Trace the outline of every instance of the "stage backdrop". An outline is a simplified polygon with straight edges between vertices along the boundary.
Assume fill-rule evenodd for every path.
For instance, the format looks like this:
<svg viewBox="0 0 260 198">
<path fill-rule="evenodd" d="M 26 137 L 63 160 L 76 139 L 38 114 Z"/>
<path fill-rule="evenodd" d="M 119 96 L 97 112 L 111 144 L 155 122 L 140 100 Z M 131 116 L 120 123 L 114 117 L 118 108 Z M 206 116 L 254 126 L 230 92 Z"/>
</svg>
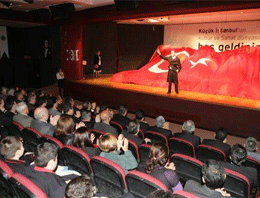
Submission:
<svg viewBox="0 0 260 198">
<path fill-rule="evenodd" d="M 245 21 L 241 22 L 235 22 L 196 24 L 170 25 L 165 25 L 164 38 L 164 45 L 170 45 L 174 47 L 180 47 L 184 46 L 189 47 L 196 49 L 203 45 L 209 45 L 213 47 L 217 52 L 236 49 L 242 46 L 248 45 L 253 47 L 256 46 L 260 46 L 260 21 Z"/>
<path fill-rule="evenodd" d="M 205 46 L 201 47 L 197 50 L 185 47 L 175 48 L 168 46 L 158 46 L 163 56 L 169 55 L 171 50 L 173 50 L 181 60 L 182 68 L 179 74 L 179 86 L 180 90 L 200 92 L 219 95 L 223 95 L 256 99 L 260 99 L 260 47 L 252 47 L 244 46 L 234 50 L 219 52 L 215 52 L 213 48 L 209 46 Z M 115 74 L 111 79 L 111 81 L 144 85 L 159 87 L 167 87 L 167 82 L 166 82 L 169 63 L 159 57 L 158 53 L 155 53 L 149 62 L 139 70 L 126 71 Z"/>
</svg>

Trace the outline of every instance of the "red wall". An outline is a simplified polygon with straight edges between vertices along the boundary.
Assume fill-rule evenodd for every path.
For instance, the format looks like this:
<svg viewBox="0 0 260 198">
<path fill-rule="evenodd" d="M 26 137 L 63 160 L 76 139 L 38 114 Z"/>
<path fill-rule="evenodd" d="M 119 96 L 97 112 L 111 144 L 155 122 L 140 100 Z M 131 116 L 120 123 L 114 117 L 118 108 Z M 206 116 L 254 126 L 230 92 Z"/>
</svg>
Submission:
<svg viewBox="0 0 260 198">
<path fill-rule="evenodd" d="M 82 65 L 83 55 L 83 24 L 76 24 L 74 25 L 63 25 L 61 29 L 61 68 L 65 74 L 65 78 L 69 80 L 79 80 L 83 78 L 83 69 Z"/>
</svg>

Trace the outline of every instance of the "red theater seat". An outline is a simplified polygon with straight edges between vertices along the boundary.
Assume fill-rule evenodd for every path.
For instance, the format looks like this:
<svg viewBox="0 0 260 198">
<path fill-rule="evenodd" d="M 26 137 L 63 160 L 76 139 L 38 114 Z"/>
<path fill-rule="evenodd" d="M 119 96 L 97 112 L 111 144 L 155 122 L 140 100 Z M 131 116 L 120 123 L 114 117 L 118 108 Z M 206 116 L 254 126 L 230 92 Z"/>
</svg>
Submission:
<svg viewBox="0 0 260 198">
<path fill-rule="evenodd" d="M 219 161 L 226 161 L 226 156 L 225 152 L 224 152 L 220 149 L 209 145 L 205 145 L 201 144 L 196 149 L 196 155 L 197 159 L 198 159 L 204 162 L 208 160 L 209 159 L 213 159 Z"/>
</svg>

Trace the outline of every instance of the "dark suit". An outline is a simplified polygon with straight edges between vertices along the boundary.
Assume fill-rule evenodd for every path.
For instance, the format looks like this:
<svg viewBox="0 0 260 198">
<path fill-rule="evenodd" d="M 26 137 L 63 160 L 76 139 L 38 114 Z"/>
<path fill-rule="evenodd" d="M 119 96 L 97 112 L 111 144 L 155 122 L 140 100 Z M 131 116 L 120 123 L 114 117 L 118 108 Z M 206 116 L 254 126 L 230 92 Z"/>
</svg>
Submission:
<svg viewBox="0 0 260 198">
<path fill-rule="evenodd" d="M 123 130 L 122 133 L 124 136 L 126 138 L 135 142 L 138 146 L 139 148 L 144 142 L 144 140 L 143 139 L 139 137 L 134 135 L 134 134 L 129 133 L 125 130 Z"/>
<path fill-rule="evenodd" d="M 116 136 L 118 135 L 118 133 L 116 129 L 116 128 L 113 127 L 105 123 L 97 123 L 94 125 L 94 129 L 97 129 L 107 133 L 110 133 Z"/>
<path fill-rule="evenodd" d="M 15 121 L 19 123 L 24 127 L 30 127 L 31 125 L 31 123 L 33 119 L 32 117 L 22 114 L 19 113 L 15 115 L 14 114 L 13 121 Z"/>
<path fill-rule="evenodd" d="M 193 180 L 188 180 L 185 185 L 184 190 L 185 191 L 200 197 L 201 198 L 220 198 L 224 197 L 221 193 L 209 188 L 204 184 L 205 185 L 202 185 L 199 183 Z"/>
<path fill-rule="evenodd" d="M 167 82 L 169 82 L 168 93 L 171 93 L 171 89 L 172 81 L 175 85 L 175 92 L 178 93 L 178 72 L 182 69 L 181 65 L 180 60 L 177 56 L 173 57 L 171 55 L 166 57 L 161 55 L 159 55 L 162 59 L 167 60 L 169 63 L 169 68 L 168 73 Z M 179 71 L 177 71 L 178 69 Z"/>
<path fill-rule="evenodd" d="M 130 121 L 130 119 L 121 115 L 122 114 L 115 114 L 112 119 L 111 121 L 114 121 L 120 124 L 122 124 L 120 125 L 124 128 L 126 128 L 126 125 L 127 127 Z"/>
<path fill-rule="evenodd" d="M 10 117 L 1 111 L 0 112 L 0 125 L 2 126 L 11 125 L 12 123 L 12 117 Z"/>
<path fill-rule="evenodd" d="M 31 127 L 35 129 L 43 135 L 47 135 L 45 134 L 52 136 L 53 136 L 54 130 L 55 127 L 52 125 L 48 123 L 38 120 L 33 120 L 31 123 Z"/>
<path fill-rule="evenodd" d="M 185 131 L 181 132 L 183 133 L 176 133 L 172 136 L 179 138 L 184 139 L 190 142 L 194 145 L 195 149 L 200 143 L 201 145 L 201 141 L 200 137 L 197 136 Z"/>
<path fill-rule="evenodd" d="M 172 132 L 171 131 L 160 127 L 154 126 L 151 127 L 147 129 L 149 130 L 146 131 L 155 131 L 160 133 L 166 136 L 168 140 L 172 135 Z"/>
<path fill-rule="evenodd" d="M 144 132 L 148 130 L 150 126 L 149 124 L 141 121 L 139 122 L 140 124 L 140 129 Z"/>
<path fill-rule="evenodd" d="M 217 140 L 209 139 L 204 139 L 202 143 L 202 144 L 211 146 L 221 149 L 224 153 L 225 151 L 226 156 L 228 156 L 231 148 L 231 146 L 227 144 Z"/>
</svg>

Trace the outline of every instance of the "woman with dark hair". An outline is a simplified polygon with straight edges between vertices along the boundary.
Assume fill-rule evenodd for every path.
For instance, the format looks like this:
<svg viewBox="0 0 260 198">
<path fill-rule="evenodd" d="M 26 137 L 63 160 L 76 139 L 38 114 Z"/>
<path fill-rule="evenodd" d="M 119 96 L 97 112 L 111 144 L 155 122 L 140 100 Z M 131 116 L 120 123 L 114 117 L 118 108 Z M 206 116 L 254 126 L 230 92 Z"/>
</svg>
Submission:
<svg viewBox="0 0 260 198">
<path fill-rule="evenodd" d="M 175 171 L 175 166 L 173 163 L 167 164 L 168 159 L 169 155 L 169 150 L 167 146 L 163 143 L 162 142 L 158 142 L 153 144 L 150 148 L 149 154 L 149 158 L 146 163 L 145 170 L 146 172 L 156 178 L 162 182 L 167 186 L 169 190 L 173 192 L 177 190 L 182 190 L 183 188 L 181 184 L 178 176 L 176 172 Z"/>
<path fill-rule="evenodd" d="M 75 128 L 75 124 L 73 120 L 70 116 L 66 115 L 60 117 L 57 123 L 57 126 L 54 132 L 54 135 L 52 135 L 63 143 L 63 144 L 67 144 L 71 145 L 73 140 L 73 135 Z"/>
<path fill-rule="evenodd" d="M 79 148 L 85 151 L 90 157 L 91 158 L 94 156 L 98 156 L 100 153 L 100 149 L 96 147 L 98 146 L 96 145 L 94 145 L 93 142 L 95 138 L 95 135 L 91 133 L 90 132 L 89 128 L 85 127 L 81 127 L 77 129 L 74 134 L 74 137 L 72 145 L 75 147 Z"/>
</svg>

